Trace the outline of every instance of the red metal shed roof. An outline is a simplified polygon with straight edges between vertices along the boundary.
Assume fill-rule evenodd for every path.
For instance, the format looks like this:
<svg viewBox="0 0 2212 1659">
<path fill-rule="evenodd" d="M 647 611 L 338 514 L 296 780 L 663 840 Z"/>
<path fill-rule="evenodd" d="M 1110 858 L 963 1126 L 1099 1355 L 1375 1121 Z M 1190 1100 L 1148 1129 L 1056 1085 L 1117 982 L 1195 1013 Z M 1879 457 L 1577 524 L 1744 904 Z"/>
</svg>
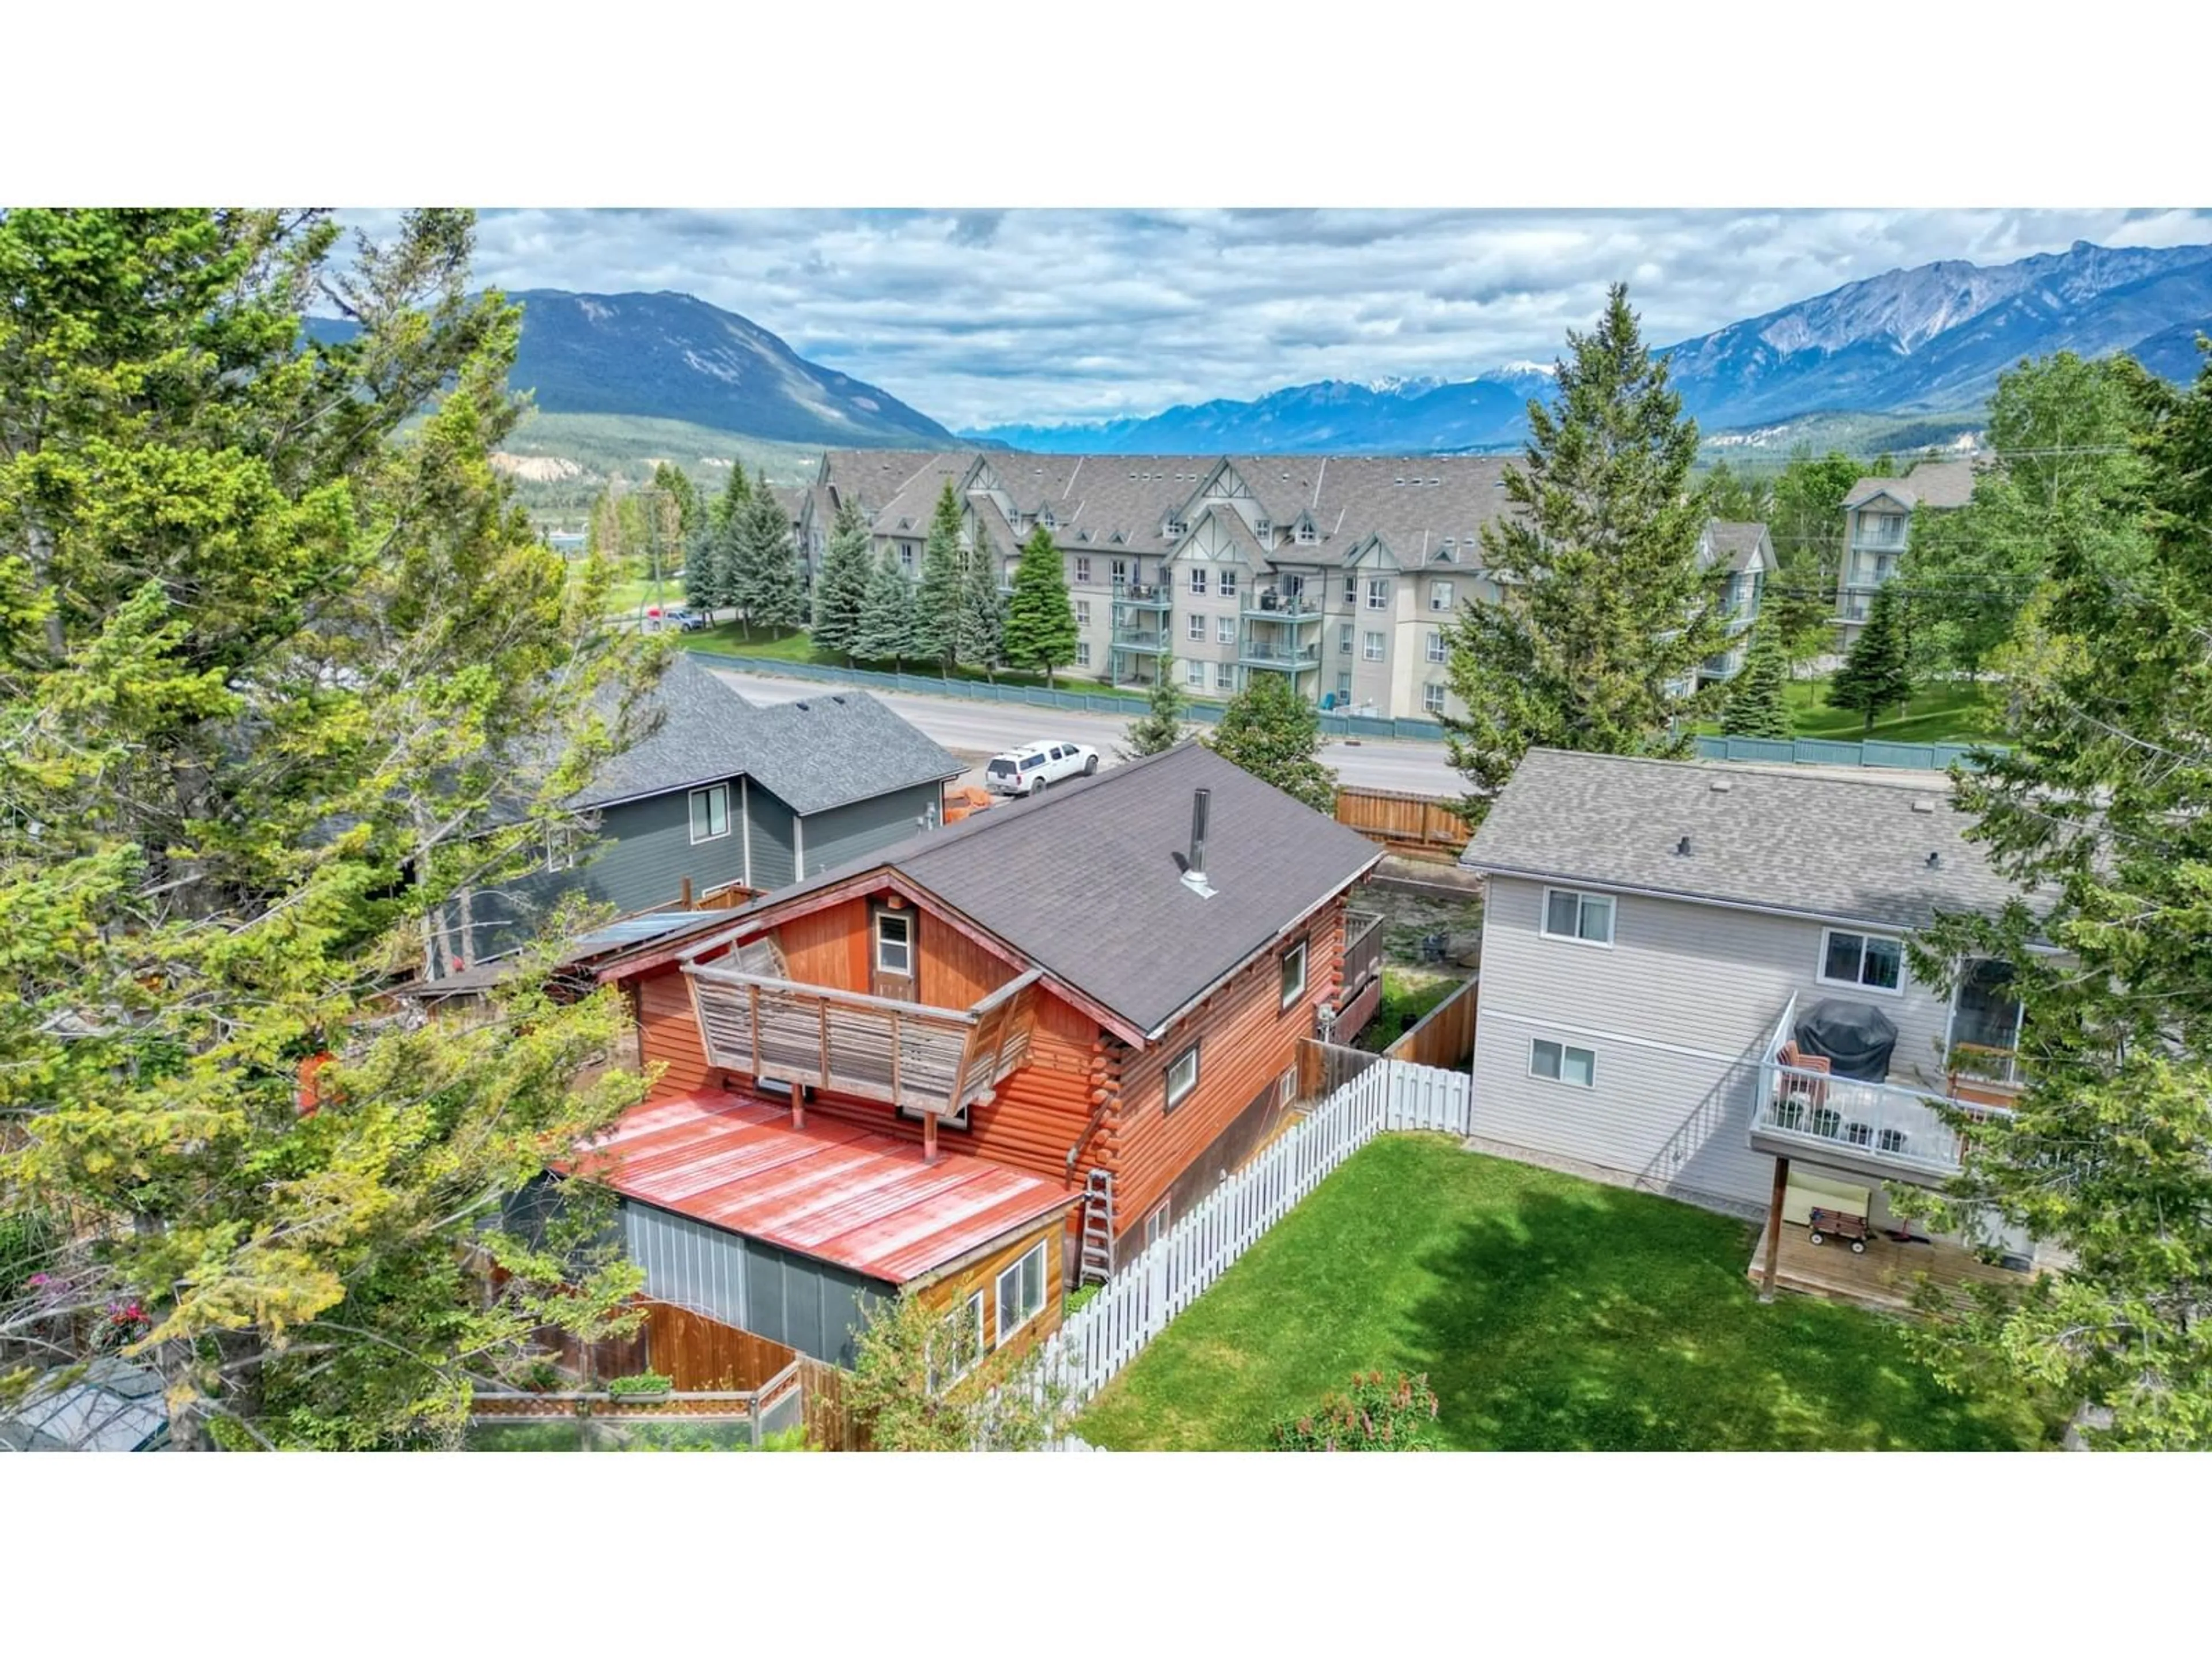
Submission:
<svg viewBox="0 0 2212 1659">
<path fill-rule="evenodd" d="M 635 1107 L 575 1167 L 626 1196 L 896 1284 L 908 1282 L 1064 1208 L 1079 1196 L 1054 1183 L 972 1156 L 945 1152 L 934 1165 L 925 1164 L 917 1145 L 849 1125 L 816 1118 L 802 1128 L 792 1127 L 789 1107 L 738 1091 L 709 1090 Z"/>
</svg>

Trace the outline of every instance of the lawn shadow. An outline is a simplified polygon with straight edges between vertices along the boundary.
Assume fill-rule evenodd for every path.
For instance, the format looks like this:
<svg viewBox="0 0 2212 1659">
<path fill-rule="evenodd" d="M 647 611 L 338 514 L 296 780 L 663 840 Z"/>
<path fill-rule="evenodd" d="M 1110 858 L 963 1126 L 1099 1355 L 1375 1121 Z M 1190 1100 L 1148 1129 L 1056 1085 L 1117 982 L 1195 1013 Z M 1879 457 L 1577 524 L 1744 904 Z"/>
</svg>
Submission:
<svg viewBox="0 0 2212 1659">
<path fill-rule="evenodd" d="M 1527 1189 L 1506 1210 L 1472 1217 L 1419 1261 L 1434 1287 L 1407 1307 L 1402 1337 L 1410 1369 L 1426 1370 L 1440 1400 L 1440 1426 L 1453 1446 L 1506 1449 L 2017 1449 L 2024 1438 L 2020 1413 L 1948 1393 L 1909 1353 L 1899 1323 L 1864 1311 L 1793 1297 L 1761 1305 L 1744 1273 L 1752 1231 L 1741 1223 L 1652 1196 L 1595 1187 L 1571 1194 Z"/>
</svg>

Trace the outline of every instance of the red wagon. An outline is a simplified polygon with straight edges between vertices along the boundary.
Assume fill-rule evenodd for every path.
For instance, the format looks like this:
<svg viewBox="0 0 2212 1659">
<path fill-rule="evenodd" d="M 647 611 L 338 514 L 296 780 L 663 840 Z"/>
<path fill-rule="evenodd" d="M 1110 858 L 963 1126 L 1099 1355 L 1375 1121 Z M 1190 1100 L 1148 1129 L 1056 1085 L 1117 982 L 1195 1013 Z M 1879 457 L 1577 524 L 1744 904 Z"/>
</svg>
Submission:
<svg viewBox="0 0 2212 1659">
<path fill-rule="evenodd" d="M 1852 1253 L 1863 1255 L 1870 1231 L 1867 1217 L 1861 1214 L 1814 1206 L 1809 1212 L 1808 1243 L 1818 1247 L 1832 1237 L 1847 1242 Z"/>
</svg>

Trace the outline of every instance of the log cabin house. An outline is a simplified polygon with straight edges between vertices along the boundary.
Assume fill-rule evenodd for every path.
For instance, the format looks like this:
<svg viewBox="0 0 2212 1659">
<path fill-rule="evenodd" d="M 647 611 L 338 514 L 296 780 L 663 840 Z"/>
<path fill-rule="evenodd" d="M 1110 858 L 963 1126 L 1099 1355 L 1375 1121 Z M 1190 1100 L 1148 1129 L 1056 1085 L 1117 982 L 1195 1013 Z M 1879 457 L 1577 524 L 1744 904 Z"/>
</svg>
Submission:
<svg viewBox="0 0 2212 1659">
<path fill-rule="evenodd" d="M 1359 983 L 1346 981 L 1347 897 L 1382 855 L 1374 845 L 1193 743 L 887 848 L 732 912 L 720 933 L 642 944 L 595 970 L 629 994 L 653 1088 L 584 1169 L 622 1194 L 626 1237 L 652 1296 L 771 1336 L 821 1359 L 848 1359 L 864 1298 L 889 1286 L 917 1286 L 972 1312 L 984 1348 L 1056 1327 L 1065 1285 L 1105 1273 L 1153 1239 L 1279 1127 L 1296 1093 L 1297 1043 L 1372 998 L 1374 951 L 1360 950 Z"/>
</svg>

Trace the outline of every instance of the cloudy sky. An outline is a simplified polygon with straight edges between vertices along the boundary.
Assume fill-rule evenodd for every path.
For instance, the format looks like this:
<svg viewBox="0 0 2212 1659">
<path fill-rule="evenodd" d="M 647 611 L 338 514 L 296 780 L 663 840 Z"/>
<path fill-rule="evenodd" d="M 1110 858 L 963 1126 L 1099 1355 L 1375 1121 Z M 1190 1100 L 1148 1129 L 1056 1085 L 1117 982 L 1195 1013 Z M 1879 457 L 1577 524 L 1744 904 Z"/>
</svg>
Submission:
<svg viewBox="0 0 2212 1659">
<path fill-rule="evenodd" d="M 1237 398 L 1324 378 L 1466 377 L 1511 360 L 1556 356 L 1565 329 L 1590 320 L 1610 280 L 1626 279 L 1653 343 L 1672 343 L 1884 271 L 1949 258 L 1994 264 L 2087 240 L 2117 246 L 2212 243 L 2212 212 L 2199 210 L 1668 211 L 1639 210 L 1556 211 L 1267 210 L 686 211 L 546 210 L 486 212 L 481 226 L 478 275 L 509 289 L 686 291 L 750 318 L 810 358 L 865 380 L 954 427 L 1152 413 L 1177 403 Z"/>
</svg>

